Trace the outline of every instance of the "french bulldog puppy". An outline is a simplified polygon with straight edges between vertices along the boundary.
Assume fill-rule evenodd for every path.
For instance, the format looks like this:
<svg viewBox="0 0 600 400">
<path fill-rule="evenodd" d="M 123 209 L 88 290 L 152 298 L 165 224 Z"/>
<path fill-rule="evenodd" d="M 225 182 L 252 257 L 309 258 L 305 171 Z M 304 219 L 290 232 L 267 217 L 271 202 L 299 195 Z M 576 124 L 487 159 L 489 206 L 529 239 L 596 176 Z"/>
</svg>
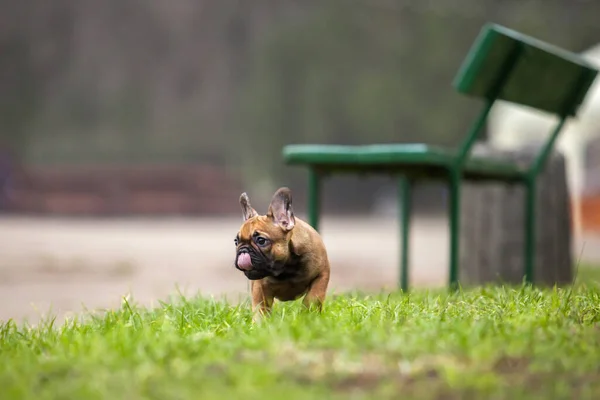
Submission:
<svg viewBox="0 0 600 400">
<path fill-rule="evenodd" d="M 260 215 L 252 207 L 246 193 L 242 193 L 240 200 L 244 220 L 235 238 L 236 254 L 235 265 L 251 282 L 251 293 L 254 321 L 270 312 L 274 299 L 281 301 L 292 301 L 304 296 L 303 304 L 310 308 L 315 307 L 321 312 L 330 278 L 330 264 L 325 246 L 319 233 L 303 220 L 294 216 L 291 191 L 283 186 L 274 194 L 266 215 Z"/>
</svg>

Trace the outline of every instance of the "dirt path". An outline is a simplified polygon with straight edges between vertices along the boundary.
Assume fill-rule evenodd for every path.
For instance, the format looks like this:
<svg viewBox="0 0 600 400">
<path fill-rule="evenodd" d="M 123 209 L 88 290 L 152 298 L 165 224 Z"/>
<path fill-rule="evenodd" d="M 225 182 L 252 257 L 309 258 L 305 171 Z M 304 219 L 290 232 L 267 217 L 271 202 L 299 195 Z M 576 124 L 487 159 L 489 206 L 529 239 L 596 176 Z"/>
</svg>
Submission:
<svg viewBox="0 0 600 400">
<path fill-rule="evenodd" d="M 235 301 L 246 297 L 247 281 L 233 266 L 233 238 L 239 226 L 240 219 L 92 220 L 1 218 L 0 223 L 0 320 L 11 318 L 35 320 L 50 310 L 61 318 L 84 307 L 92 309 L 118 306 L 122 296 L 131 292 L 135 301 L 148 306 L 175 293 L 177 288 L 187 294 L 202 293 Z M 331 291 L 337 292 L 355 289 L 372 291 L 394 288 L 397 282 L 398 238 L 396 221 L 388 219 L 364 218 L 347 219 L 332 218 L 323 220 L 322 231 L 332 262 Z M 446 281 L 445 262 L 448 248 L 444 221 L 433 218 L 418 218 L 415 222 L 412 252 L 411 283 L 420 286 L 436 286 Z M 585 246 L 585 257 L 600 260 L 600 238 L 593 238 Z"/>
</svg>

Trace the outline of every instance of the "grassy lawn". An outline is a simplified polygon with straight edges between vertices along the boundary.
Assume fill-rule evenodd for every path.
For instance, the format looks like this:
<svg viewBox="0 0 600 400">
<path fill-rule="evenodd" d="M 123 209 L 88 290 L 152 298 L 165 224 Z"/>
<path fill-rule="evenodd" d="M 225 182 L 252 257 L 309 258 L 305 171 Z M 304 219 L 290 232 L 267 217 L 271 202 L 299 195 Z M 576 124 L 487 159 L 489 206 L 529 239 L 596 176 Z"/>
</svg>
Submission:
<svg viewBox="0 0 600 400">
<path fill-rule="evenodd" d="M 468 290 L 452 295 L 443 291 L 371 296 L 357 294 L 332 297 L 321 316 L 300 311 L 300 304 L 278 304 L 271 319 L 257 326 L 252 324 L 247 304 L 234 307 L 204 299 L 175 299 L 155 309 L 138 308 L 125 300 L 121 309 L 56 326 L 50 321 L 35 327 L 16 326 L 11 322 L 0 324 L 0 399 L 279 399 L 370 398 L 437 399 L 600 398 L 600 269 L 582 268 L 575 289 L 485 288 Z"/>
</svg>

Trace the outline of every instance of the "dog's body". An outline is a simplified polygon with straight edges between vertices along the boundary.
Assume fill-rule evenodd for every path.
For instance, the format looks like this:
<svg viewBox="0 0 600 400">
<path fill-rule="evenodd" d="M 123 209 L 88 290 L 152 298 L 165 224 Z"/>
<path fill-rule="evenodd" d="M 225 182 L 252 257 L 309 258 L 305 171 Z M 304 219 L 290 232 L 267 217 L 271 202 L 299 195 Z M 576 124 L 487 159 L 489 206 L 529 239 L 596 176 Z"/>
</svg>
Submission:
<svg viewBox="0 0 600 400">
<path fill-rule="evenodd" d="M 240 198 L 244 221 L 236 237 L 236 257 L 235 266 L 251 280 L 251 288 L 252 306 L 255 316 L 269 312 L 274 299 L 282 301 L 293 301 L 305 295 L 303 302 L 306 307 L 315 306 L 320 310 L 325 299 L 330 275 L 330 266 L 325 246 L 318 232 L 307 223 L 294 216 L 292 206 L 290 189 L 280 188 L 274 195 L 266 215 L 259 215 L 251 206 L 247 195 L 243 193 Z"/>
</svg>

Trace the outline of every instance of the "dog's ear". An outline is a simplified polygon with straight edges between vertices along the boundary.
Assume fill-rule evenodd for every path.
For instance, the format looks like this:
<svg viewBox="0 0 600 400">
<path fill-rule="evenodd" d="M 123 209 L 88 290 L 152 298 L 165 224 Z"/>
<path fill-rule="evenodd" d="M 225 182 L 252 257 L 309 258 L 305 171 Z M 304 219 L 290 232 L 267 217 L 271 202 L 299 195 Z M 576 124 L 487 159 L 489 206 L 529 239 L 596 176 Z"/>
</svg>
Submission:
<svg viewBox="0 0 600 400">
<path fill-rule="evenodd" d="M 268 210 L 267 216 L 273 219 L 274 223 L 278 225 L 287 232 L 293 229 L 295 225 L 295 219 L 292 206 L 292 201 L 291 190 L 285 186 L 276 191 L 273 197 Z"/>
<path fill-rule="evenodd" d="M 252 207 L 248 196 L 245 192 L 241 194 L 240 199 L 240 203 L 242 210 L 244 222 L 245 221 L 249 219 L 258 215 L 258 213 Z"/>
</svg>

